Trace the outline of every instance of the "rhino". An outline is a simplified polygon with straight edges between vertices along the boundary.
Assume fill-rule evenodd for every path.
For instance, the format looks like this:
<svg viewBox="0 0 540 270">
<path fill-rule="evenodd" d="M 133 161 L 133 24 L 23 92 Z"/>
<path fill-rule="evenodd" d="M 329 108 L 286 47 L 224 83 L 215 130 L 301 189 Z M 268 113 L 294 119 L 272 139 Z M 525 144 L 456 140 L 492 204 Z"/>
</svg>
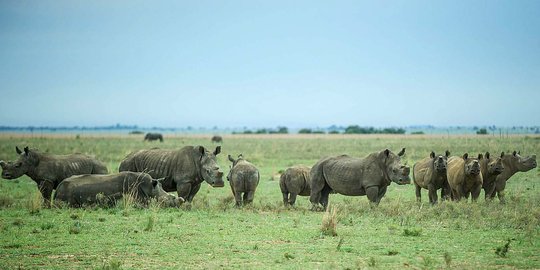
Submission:
<svg viewBox="0 0 540 270">
<path fill-rule="evenodd" d="M 123 196 L 128 195 L 133 196 L 134 200 L 139 203 L 146 204 L 152 199 L 156 199 L 161 205 L 172 207 L 180 206 L 185 200 L 181 197 L 177 197 L 168 193 L 163 190 L 161 182 L 164 178 L 158 179 L 153 179 L 148 173 L 132 172 L 121 172 L 116 174 L 100 175 L 92 175 L 88 174 L 71 176 L 60 183 L 54 196 L 55 202 L 64 202 L 73 207 L 81 207 L 85 205 L 100 204 L 114 205 L 118 200 L 122 200 Z"/>
<path fill-rule="evenodd" d="M 316 163 L 310 171 L 311 186 L 310 201 L 312 205 L 311 211 L 321 210 L 327 207 L 329 194 L 333 192 L 349 196 L 361 196 L 366 195 L 371 202 L 377 205 L 385 194 L 388 186 L 393 182 L 401 185 L 410 183 L 410 167 L 402 165 L 400 160 L 406 151 L 404 147 L 397 155 L 387 149 L 382 151 L 373 153 L 363 158 L 356 158 L 344 155 L 323 158 Z"/>
<path fill-rule="evenodd" d="M 158 141 L 163 142 L 163 138 L 162 134 L 158 133 L 147 133 L 145 136 L 144 141 L 149 141 L 160 140 Z"/>
<path fill-rule="evenodd" d="M 241 153 L 236 160 L 231 157 L 231 155 L 228 155 L 228 160 L 232 162 L 232 166 L 227 178 L 230 184 L 232 192 L 235 198 L 237 208 L 243 205 L 251 204 L 253 201 L 255 192 L 260 180 L 260 175 L 258 169 L 254 165 L 243 158 Z"/>
<path fill-rule="evenodd" d="M 448 180 L 451 190 L 451 195 L 452 199 L 458 201 L 465 197 L 467 200 L 470 194 L 472 201 L 476 201 L 482 188 L 483 179 L 480 167 L 480 161 L 482 157 L 481 153 L 477 158 L 472 158 L 466 153 L 461 157 L 453 156 L 448 159 L 448 165 L 447 174 Z"/>
<path fill-rule="evenodd" d="M 221 146 L 217 146 L 214 152 L 209 152 L 204 146 L 186 146 L 177 150 L 169 150 L 156 148 L 139 150 L 131 153 L 120 162 L 119 171 L 147 172 L 154 178 L 165 178 L 162 182 L 163 189 L 168 192 L 177 191 L 179 197 L 184 198 L 187 202 L 191 202 L 196 194 L 199 190 L 202 182 L 205 181 L 213 187 L 223 187 L 224 183 L 222 179 L 223 173 L 219 171 L 219 167 L 216 160 L 216 156 L 221 152 Z"/>
<path fill-rule="evenodd" d="M 450 154 L 450 153 L 447 149 L 444 155 L 436 155 L 433 151 L 430 153 L 430 157 L 423 159 L 413 165 L 413 177 L 416 190 L 416 196 L 417 202 L 421 202 L 421 188 L 428 189 L 429 200 L 431 204 L 436 204 L 438 200 L 437 194 L 437 190 L 441 189 L 441 198 L 444 200 L 449 197 L 450 189 L 447 178 L 447 160 Z"/>
<path fill-rule="evenodd" d="M 504 190 L 507 182 L 515 173 L 520 172 L 526 172 L 532 169 L 537 167 L 536 155 L 526 156 L 528 157 L 522 157 L 519 152 L 513 151 L 512 155 L 506 155 L 502 158 L 502 162 L 504 167 L 504 171 L 496 177 L 495 183 L 495 187 L 494 191 L 490 195 L 491 200 L 497 195 L 501 203 L 505 203 L 505 194 Z"/>
<path fill-rule="evenodd" d="M 486 152 L 484 157 L 480 161 L 480 165 L 483 181 L 482 187 L 485 192 L 485 199 L 490 201 L 491 197 L 490 195 L 494 192 L 495 188 L 495 184 L 497 176 L 501 174 L 504 170 L 504 165 L 502 160 L 504 156 L 504 152 L 503 151 L 499 157 L 491 157 L 490 153 Z"/>
<path fill-rule="evenodd" d="M 309 196 L 311 192 L 310 183 L 310 167 L 302 165 L 298 165 L 286 169 L 280 177 L 280 187 L 283 197 L 283 202 L 285 206 L 294 206 L 296 199 L 297 195 L 304 196 Z"/>
<path fill-rule="evenodd" d="M 216 135 L 211 138 L 211 142 L 216 143 L 221 143 L 223 142 L 223 138 L 221 136 L 217 135 Z"/>
<path fill-rule="evenodd" d="M 15 151 L 19 156 L 18 160 L 13 162 L 8 162 L 0 161 L 0 165 L 3 169 L 2 174 L 2 178 L 7 179 L 15 179 L 25 174 L 35 181 L 42 196 L 46 206 L 50 206 L 50 201 L 52 193 L 64 179 L 74 175 L 87 174 L 107 174 L 108 170 L 104 164 L 92 157 L 83 154 L 55 155 L 42 153 L 36 149 L 30 149 L 26 146 L 22 152 L 17 146 Z"/>
</svg>

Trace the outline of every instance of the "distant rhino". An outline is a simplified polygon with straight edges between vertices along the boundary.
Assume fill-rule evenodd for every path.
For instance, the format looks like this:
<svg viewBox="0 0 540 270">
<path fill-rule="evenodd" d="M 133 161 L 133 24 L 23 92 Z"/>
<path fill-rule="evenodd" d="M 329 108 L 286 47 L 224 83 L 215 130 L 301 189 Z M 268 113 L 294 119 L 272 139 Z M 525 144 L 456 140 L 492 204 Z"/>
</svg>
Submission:
<svg viewBox="0 0 540 270">
<path fill-rule="evenodd" d="M 401 164 L 400 158 L 405 152 L 405 147 L 396 155 L 387 149 L 382 151 L 373 153 L 363 158 L 355 158 L 345 155 L 324 158 L 318 161 L 312 168 L 310 172 L 311 184 L 311 189 L 310 200 L 312 204 L 312 210 L 319 210 L 321 204 L 324 210 L 327 207 L 329 194 L 333 191 L 337 193 L 349 196 L 361 196 L 366 195 L 371 202 L 378 204 L 386 192 L 388 186 L 392 182 L 402 185 L 410 183 L 410 168 Z"/>
<path fill-rule="evenodd" d="M 301 165 L 297 165 L 299 166 L 294 166 L 287 169 L 283 173 L 280 178 L 280 187 L 283 197 L 283 202 L 285 206 L 294 206 L 296 199 L 297 195 L 304 196 L 309 196 L 311 192 L 310 183 L 310 172 L 311 168 L 307 166 Z"/>
<path fill-rule="evenodd" d="M 472 201 L 476 201 L 479 196 L 481 189 L 482 189 L 483 179 L 480 167 L 480 161 L 483 155 L 479 155 L 478 158 L 470 158 L 466 152 L 462 157 L 453 156 L 448 159 L 448 164 L 447 175 L 449 184 L 451 189 L 451 196 L 453 200 L 460 201 L 464 196 L 467 200 L 470 194 Z"/>
<path fill-rule="evenodd" d="M 106 175 L 78 175 L 69 177 L 60 183 L 57 189 L 54 197 L 56 202 L 64 202 L 73 207 L 81 207 L 85 205 L 99 204 L 114 205 L 118 200 L 122 200 L 123 196 L 130 195 L 137 203 L 147 204 L 149 200 L 155 198 L 161 205 L 171 207 L 179 206 L 184 202 L 183 198 L 174 196 L 164 191 L 161 182 L 164 179 L 153 179 L 148 173 L 130 172 L 119 172 L 121 173 Z"/>
<path fill-rule="evenodd" d="M 220 136 L 216 135 L 212 137 L 211 140 L 212 142 L 217 143 L 221 143 L 223 142 L 223 138 Z"/>
<path fill-rule="evenodd" d="M 518 172 L 526 172 L 532 169 L 537 167 L 536 155 L 522 157 L 519 152 L 514 151 L 511 155 L 506 155 L 502 158 L 502 162 L 504 167 L 504 171 L 496 177 L 495 190 L 489 195 L 492 199 L 496 195 L 497 195 L 501 203 L 505 203 L 505 194 L 504 190 L 507 182 L 511 176 Z"/>
<path fill-rule="evenodd" d="M 158 133 L 147 133 L 145 136 L 144 141 L 149 141 L 160 140 L 158 141 L 163 142 L 163 138 L 162 134 Z"/>
<path fill-rule="evenodd" d="M 107 169 L 105 165 L 96 159 L 86 155 L 81 154 L 59 155 L 53 155 L 39 152 L 35 149 L 24 148 L 24 153 L 16 146 L 16 151 L 20 158 L 14 162 L 8 162 L 0 161 L 2 169 L 2 178 L 7 179 L 15 179 L 25 174 L 37 183 L 39 190 L 43 197 L 46 206 L 49 206 L 52 193 L 63 180 L 73 175 L 88 174 L 107 174 Z"/>
<path fill-rule="evenodd" d="M 413 169 L 413 177 L 416 190 L 416 196 L 417 202 L 421 202 L 421 188 L 428 189 L 429 200 L 431 204 L 436 204 L 438 200 L 437 194 L 437 190 L 441 189 L 441 199 L 449 198 L 450 194 L 450 189 L 447 178 L 447 160 L 450 154 L 450 153 L 447 149 L 444 155 L 437 155 L 433 152 L 430 153 L 430 157 L 422 160 L 414 164 Z"/>
<path fill-rule="evenodd" d="M 251 163 L 244 159 L 242 155 L 238 155 L 238 159 L 234 159 L 228 154 L 228 159 L 233 163 L 230 171 L 226 179 L 230 182 L 231 189 L 236 201 L 236 207 L 249 204 L 253 202 L 255 192 L 260 180 L 260 175 L 258 169 Z"/>
<path fill-rule="evenodd" d="M 199 190 L 202 182 L 205 181 L 214 187 L 223 187 L 224 183 L 222 179 L 223 173 L 219 171 L 218 165 L 216 161 L 216 156 L 221 152 L 221 146 L 216 147 L 215 152 L 210 152 L 202 146 L 186 146 L 177 150 L 169 150 L 156 148 L 136 151 L 129 154 L 121 163 L 119 169 L 120 172 L 124 171 L 145 172 L 149 174 L 154 178 L 166 178 L 162 183 L 164 190 L 168 192 L 177 191 L 179 197 L 186 199 L 190 203 Z"/>
<path fill-rule="evenodd" d="M 484 157 L 480 161 L 480 165 L 483 181 L 482 186 L 485 192 L 485 199 L 490 201 L 491 195 L 495 189 L 495 184 L 497 176 L 501 174 L 504 170 L 504 165 L 502 159 L 505 156 L 503 151 L 499 157 L 491 157 L 490 153 L 486 152 Z"/>
</svg>

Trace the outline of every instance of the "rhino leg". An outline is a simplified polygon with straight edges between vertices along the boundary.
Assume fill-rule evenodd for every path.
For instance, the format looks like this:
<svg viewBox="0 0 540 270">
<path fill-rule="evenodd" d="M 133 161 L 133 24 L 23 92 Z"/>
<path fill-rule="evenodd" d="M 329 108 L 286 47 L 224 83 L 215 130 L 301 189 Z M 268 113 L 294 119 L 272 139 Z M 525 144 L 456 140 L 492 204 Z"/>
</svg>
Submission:
<svg viewBox="0 0 540 270">
<path fill-rule="evenodd" d="M 51 206 L 51 197 L 54 187 L 54 186 L 53 182 L 46 180 L 42 180 L 44 181 L 41 181 L 38 187 L 40 192 L 42 195 L 44 201 L 44 205 L 47 209 L 48 208 Z"/>
<path fill-rule="evenodd" d="M 294 206 L 296 200 L 297 194 L 295 193 L 290 193 L 290 195 L 288 203 L 292 206 Z"/>
<path fill-rule="evenodd" d="M 479 196 L 482 189 L 482 186 L 480 185 L 476 185 L 478 186 L 475 186 L 471 192 L 471 200 L 472 202 L 476 202 Z"/>
<path fill-rule="evenodd" d="M 201 186 L 200 182 L 199 184 L 198 184 L 194 186 L 192 186 L 192 187 L 187 198 L 188 201 L 191 202 L 196 194 L 197 194 Z"/>
<path fill-rule="evenodd" d="M 490 201 L 494 198 L 495 186 L 495 182 L 490 182 L 492 183 L 488 183 L 484 189 L 485 193 L 485 199 L 486 201 Z"/>
<path fill-rule="evenodd" d="M 236 207 L 241 207 L 242 205 L 242 193 L 240 192 L 234 192 L 234 195 L 236 203 Z"/>
<path fill-rule="evenodd" d="M 254 199 L 254 197 L 255 191 L 249 191 L 244 193 L 243 198 L 244 205 L 248 204 L 252 204 L 252 203 Z"/>
<path fill-rule="evenodd" d="M 372 186 L 367 188 L 366 189 L 366 194 L 370 202 L 375 203 L 373 204 L 378 204 L 380 200 L 379 197 L 379 187 L 377 186 Z"/>
<path fill-rule="evenodd" d="M 429 196 L 429 200 L 432 205 L 437 203 L 438 199 L 437 194 L 437 190 L 433 184 L 429 184 L 431 185 L 428 185 Z"/>
<path fill-rule="evenodd" d="M 421 188 L 415 181 L 415 186 L 416 190 L 415 195 L 416 193 L 416 200 L 419 204 L 421 201 Z"/>
<path fill-rule="evenodd" d="M 495 190 L 492 195 L 493 198 L 495 195 L 496 192 L 499 199 L 500 203 L 505 203 L 505 194 L 504 190 L 506 185 L 506 181 L 497 181 L 496 185 Z"/>
<path fill-rule="evenodd" d="M 332 189 L 327 185 L 325 185 L 325 186 L 321 192 L 320 200 L 319 202 L 323 207 L 323 208 L 325 211 L 328 205 L 329 195 L 331 193 Z"/>
<path fill-rule="evenodd" d="M 285 207 L 288 206 L 289 202 L 289 193 L 285 192 L 282 192 L 283 199 L 283 203 Z"/>
<path fill-rule="evenodd" d="M 180 197 L 185 198 L 187 202 L 192 202 L 190 201 L 194 198 L 193 197 L 189 197 L 191 193 L 192 187 L 193 186 L 189 183 L 178 183 L 177 181 L 177 191 L 178 197 Z"/>
<path fill-rule="evenodd" d="M 448 183 L 446 182 L 441 189 L 441 198 L 443 201 L 446 200 L 450 200 L 451 198 L 451 190 Z"/>
</svg>

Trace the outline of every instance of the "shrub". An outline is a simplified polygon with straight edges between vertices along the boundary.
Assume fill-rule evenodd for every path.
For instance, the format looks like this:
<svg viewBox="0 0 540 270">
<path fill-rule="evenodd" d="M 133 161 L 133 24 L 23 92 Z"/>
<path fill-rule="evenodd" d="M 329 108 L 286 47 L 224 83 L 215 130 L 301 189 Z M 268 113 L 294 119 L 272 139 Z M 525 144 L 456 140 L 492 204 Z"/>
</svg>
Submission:
<svg viewBox="0 0 540 270">
<path fill-rule="evenodd" d="M 323 216 L 322 223 L 321 231 L 323 235 L 337 236 L 337 230 L 336 232 L 337 222 L 337 208 L 328 206 L 326 211 Z"/>
</svg>

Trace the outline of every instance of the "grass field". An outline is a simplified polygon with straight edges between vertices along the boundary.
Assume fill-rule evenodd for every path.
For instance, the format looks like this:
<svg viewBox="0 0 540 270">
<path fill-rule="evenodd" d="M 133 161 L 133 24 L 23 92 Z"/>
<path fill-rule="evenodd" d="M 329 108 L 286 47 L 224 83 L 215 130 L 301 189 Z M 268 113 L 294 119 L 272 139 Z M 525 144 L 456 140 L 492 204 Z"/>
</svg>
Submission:
<svg viewBox="0 0 540 270">
<path fill-rule="evenodd" d="M 279 171 L 296 164 L 312 165 L 323 156 L 345 154 L 359 157 L 388 148 L 395 152 L 406 146 L 404 161 L 411 166 L 417 161 L 428 156 L 431 150 L 441 153 L 448 148 L 455 155 L 520 150 L 523 155 L 540 154 L 540 137 L 512 137 L 508 138 L 467 136 L 461 137 L 435 136 L 352 136 L 334 135 L 242 136 L 225 136 L 218 162 L 224 173 L 228 172 L 230 163 L 226 158 L 228 153 L 235 156 L 241 153 L 260 169 L 261 179 L 253 206 L 240 209 L 235 209 L 230 188 L 213 188 L 204 184 L 195 198 L 191 209 L 162 209 L 153 205 L 144 209 L 121 205 L 111 208 L 70 209 L 66 208 L 43 209 L 39 204 L 40 198 L 35 183 L 26 176 L 10 181 L 0 179 L 0 269 L 54 268 L 127 269 L 133 268 L 210 269 L 232 268 L 275 269 L 493 269 L 540 268 L 540 172 L 538 168 L 525 173 L 517 173 L 507 184 L 507 204 L 485 202 L 482 194 L 478 204 L 445 202 L 430 207 L 426 189 L 422 194 L 423 204 L 416 204 L 413 185 L 398 186 L 393 183 L 378 207 L 371 208 L 366 197 L 348 197 L 330 194 L 330 213 L 310 212 L 308 197 L 299 197 L 295 209 L 283 208 L 279 184 Z M 106 164 L 111 172 L 117 172 L 120 161 L 131 151 L 150 147 L 177 148 L 187 145 L 203 145 L 209 148 L 215 147 L 210 141 L 211 136 L 165 137 L 165 142 L 143 142 L 141 136 L 82 136 L 78 138 L 74 135 L 42 137 L 2 135 L 0 139 L 0 160 L 16 159 L 15 145 L 33 147 L 55 154 L 79 152 L 93 155 Z M 323 220 L 336 222 L 335 236 L 322 230 Z"/>
</svg>

